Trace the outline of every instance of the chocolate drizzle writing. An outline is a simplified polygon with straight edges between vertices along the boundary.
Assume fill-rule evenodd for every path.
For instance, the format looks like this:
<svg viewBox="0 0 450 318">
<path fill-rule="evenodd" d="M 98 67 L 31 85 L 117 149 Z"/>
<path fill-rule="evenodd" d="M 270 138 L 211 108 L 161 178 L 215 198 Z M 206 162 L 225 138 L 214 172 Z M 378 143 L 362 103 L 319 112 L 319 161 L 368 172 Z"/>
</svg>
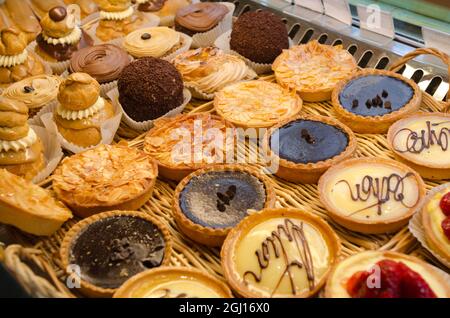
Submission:
<svg viewBox="0 0 450 318">
<path fill-rule="evenodd" d="M 163 288 L 155 291 L 154 294 L 161 293 L 161 296 L 158 298 L 198 298 L 196 297 L 192 297 L 185 293 L 173 294 L 171 290 L 167 288 Z"/>
<path fill-rule="evenodd" d="M 296 295 L 296 287 L 292 270 L 294 268 L 304 268 L 306 273 L 309 286 L 309 290 L 314 290 L 315 282 L 313 262 L 308 242 L 303 229 L 303 221 L 298 226 L 289 219 L 285 219 L 283 224 L 278 225 L 276 230 L 261 243 L 261 248 L 255 252 L 260 269 L 258 274 L 252 271 L 246 271 L 244 274 L 244 280 L 247 285 L 248 281 L 246 277 L 251 276 L 257 282 L 262 281 L 263 271 L 270 266 L 271 259 L 282 257 L 285 267 L 278 280 L 276 285 L 273 290 L 271 296 L 274 295 L 285 277 L 288 277 L 291 288 L 291 294 Z M 288 255 L 285 244 L 287 240 L 282 240 L 283 236 L 292 244 L 296 246 L 300 259 L 295 259 L 291 260 L 292 255 Z"/>
<path fill-rule="evenodd" d="M 408 206 L 405 200 L 405 187 L 404 180 L 410 177 L 414 177 L 413 173 L 409 172 L 403 176 L 393 173 L 388 176 L 385 176 L 381 178 L 365 175 L 360 183 L 355 184 L 355 190 L 353 191 L 352 187 L 347 180 L 341 180 L 336 183 L 336 185 L 342 183 L 347 184 L 352 200 L 355 201 L 361 201 L 365 202 L 374 197 L 376 198 L 376 202 L 356 211 L 352 212 L 349 216 L 359 213 L 371 208 L 376 207 L 378 216 L 382 214 L 382 205 L 392 200 L 399 202 L 404 206 L 408 208 L 414 207 L 419 199 L 417 195 L 417 201 L 412 206 Z"/>
</svg>

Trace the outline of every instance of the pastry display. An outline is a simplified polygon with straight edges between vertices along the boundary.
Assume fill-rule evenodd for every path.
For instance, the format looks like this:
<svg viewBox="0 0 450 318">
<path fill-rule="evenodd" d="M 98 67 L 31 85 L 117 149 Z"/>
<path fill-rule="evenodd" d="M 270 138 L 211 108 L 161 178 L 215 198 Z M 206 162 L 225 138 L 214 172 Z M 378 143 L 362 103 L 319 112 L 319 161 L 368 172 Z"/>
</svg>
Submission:
<svg viewBox="0 0 450 318">
<path fill-rule="evenodd" d="M 326 101 L 330 99 L 333 90 L 337 83 L 352 74 L 356 72 L 357 68 L 356 62 L 352 55 L 340 45 L 335 46 L 325 45 L 314 40 L 305 44 L 294 46 L 284 52 L 277 57 L 272 66 L 277 82 L 281 85 L 297 91 L 303 100 L 310 102 Z"/>
<path fill-rule="evenodd" d="M 205 165 L 212 164 L 224 163 L 229 156 L 234 154 L 234 133 L 233 126 L 216 115 L 211 115 L 207 113 L 200 113 L 196 114 L 185 114 L 176 116 L 172 118 L 163 118 L 156 121 L 154 126 L 147 134 L 144 141 L 144 151 L 158 162 L 159 175 L 169 179 L 179 181 L 195 170 L 205 167 Z"/>
<path fill-rule="evenodd" d="M 198 170 L 182 180 L 176 188 L 172 207 L 175 219 L 180 230 L 187 236 L 198 243 L 210 246 L 220 246 L 230 230 L 234 227 L 252 211 L 259 211 L 265 208 L 272 208 L 275 204 L 275 193 L 273 187 L 269 181 L 255 169 L 237 165 L 217 165 Z"/>
<path fill-rule="evenodd" d="M 122 107 L 127 116 L 136 122 L 140 122 L 157 119 L 172 110 L 182 105 L 183 101 L 183 82 L 180 74 L 172 64 L 164 60 L 151 57 L 146 57 L 134 61 L 124 68 L 118 80 L 119 100 Z"/>
<path fill-rule="evenodd" d="M 415 82 L 400 75 L 394 72 L 379 70 L 365 69 L 347 78 L 339 83 L 334 89 L 332 95 L 332 101 L 337 118 L 342 122 L 349 126 L 353 131 L 361 133 L 385 133 L 394 122 L 418 110 L 421 103 L 421 91 Z"/>
<path fill-rule="evenodd" d="M 100 11 L 100 20 L 98 23 L 95 34 L 101 41 L 105 42 L 122 37 L 139 28 L 144 25 L 146 21 L 143 16 L 135 12 L 130 0 L 96 0 Z"/>
<path fill-rule="evenodd" d="M 61 163 L 54 173 L 53 178 L 53 188 L 58 198 L 69 206 L 78 216 L 85 217 L 104 211 L 113 210 L 135 210 L 142 206 L 151 196 L 158 172 L 156 162 L 142 151 L 122 145 L 100 145 L 100 146 L 66 158 Z"/>
<path fill-rule="evenodd" d="M 324 172 L 331 167 L 342 161 L 351 157 L 355 152 L 357 147 L 356 138 L 350 129 L 338 121 L 334 119 L 327 117 L 315 115 L 302 115 L 292 118 L 290 118 L 278 124 L 268 131 L 265 136 L 263 142 L 264 153 L 276 159 L 279 165 L 278 169 L 275 174 L 280 177 L 291 182 L 312 183 L 316 183 Z"/>
<path fill-rule="evenodd" d="M 60 86 L 58 96 L 59 103 L 54 112 L 54 118 L 58 131 L 64 139 L 71 143 L 85 148 L 99 144 L 102 139 L 102 131 L 101 127 L 104 122 L 114 116 L 114 110 L 112 104 L 107 100 L 100 96 L 100 86 L 98 82 L 89 75 L 85 73 L 71 73 L 63 82 Z"/>
<path fill-rule="evenodd" d="M 408 165 L 412 168 L 417 171 L 425 178 L 438 180 L 450 178 L 450 114 L 442 113 L 420 113 L 400 120 L 395 123 L 389 128 L 388 135 L 388 139 L 389 145 L 398 160 Z"/>
<path fill-rule="evenodd" d="M 191 43 L 191 39 L 172 29 L 164 26 L 160 27 L 143 28 L 132 32 L 126 36 L 123 45 L 124 49 L 132 56 L 136 58 L 147 57 L 164 58 L 168 60 L 175 53 L 180 52 L 181 48 L 189 49 Z"/>
<path fill-rule="evenodd" d="M 71 265 L 78 265 L 81 282 L 81 290 L 86 296 L 101 297 L 111 296 L 126 280 L 139 273 L 163 265 L 168 265 L 172 249 L 172 240 L 168 228 L 156 218 L 142 212 L 120 211 L 109 211 L 92 216 L 78 223 L 69 230 L 63 240 L 60 251 L 63 267 L 69 271 Z"/>
<path fill-rule="evenodd" d="M 175 28 L 176 30 L 192 36 L 198 33 L 206 32 L 217 26 L 225 17 L 228 14 L 229 10 L 227 6 L 221 3 L 205 2 L 198 2 L 200 3 L 195 3 L 178 10 L 175 17 Z"/>
<path fill-rule="evenodd" d="M 105 84 L 110 83 L 118 79 L 123 69 L 129 64 L 131 60 L 127 53 L 124 50 L 117 46 L 112 44 L 101 44 L 79 50 L 72 57 L 70 61 L 69 72 L 72 73 L 81 72 L 86 73 L 93 77 L 98 82 L 101 84 Z"/>
<path fill-rule="evenodd" d="M 249 298 L 264 297 L 290 297 L 303 298 L 313 296 L 323 285 L 331 268 L 335 263 L 340 252 L 340 242 L 338 237 L 329 225 L 320 218 L 312 214 L 293 209 L 267 209 L 257 213 L 253 214 L 244 219 L 239 225 L 231 230 L 222 247 L 221 258 L 224 275 L 232 289 L 241 296 Z"/>
<path fill-rule="evenodd" d="M 264 11 L 251 11 L 240 15 L 233 25 L 230 40 L 230 48 L 244 57 L 255 63 L 270 64 L 274 61 L 276 57 L 282 53 L 282 50 L 288 49 L 289 45 L 289 40 L 286 27 L 281 18 L 270 12 Z"/>
<path fill-rule="evenodd" d="M 295 115 L 301 110 L 302 105 L 302 101 L 294 91 L 289 91 L 274 83 L 264 81 L 255 80 L 241 82 L 229 85 L 217 92 L 214 99 L 214 108 L 217 113 L 225 119 L 240 127 L 247 128 L 267 128 L 272 126 L 280 121 Z"/>
<path fill-rule="evenodd" d="M 47 71 L 41 60 L 34 54 L 27 50 L 28 40 L 26 34 L 13 28 L 9 28 L 0 30 L 0 88 L 6 88 L 11 84 L 31 76 L 43 74 L 47 73 Z"/>
<path fill-rule="evenodd" d="M 60 202 L 54 199 L 50 192 L 22 178 L 11 173 L 4 169 L 0 169 L 0 222 L 6 224 L 12 225 L 23 231 L 34 235 L 47 236 L 54 234 L 62 225 L 66 221 L 72 217 L 71 211 Z"/>
<path fill-rule="evenodd" d="M 340 262 L 335 266 L 330 274 L 326 284 L 325 293 L 325 297 L 334 298 L 446 298 L 450 297 L 449 279 L 445 273 L 415 257 L 395 252 L 385 251 L 366 251 L 351 256 Z"/>
<path fill-rule="evenodd" d="M 373 158 L 360 158 L 345 161 L 332 167 L 320 178 L 318 187 L 320 199 L 324 205 L 332 219 L 339 224 L 351 230 L 369 234 L 384 233 L 396 231 L 406 224 L 412 215 L 419 209 L 425 194 L 424 184 L 419 174 L 408 167 L 391 159 Z"/>
<path fill-rule="evenodd" d="M 32 180 L 45 166 L 44 149 L 40 139 L 32 128 L 28 124 L 28 108 L 24 103 L 19 101 L 0 96 L 0 169 L 5 169 L 12 173 L 22 177 L 28 180 Z"/>
<path fill-rule="evenodd" d="M 436 188 L 429 194 L 421 212 L 422 225 L 424 229 L 426 240 L 431 249 L 448 262 L 450 263 L 450 183 L 447 183 Z"/>
<path fill-rule="evenodd" d="M 125 282 L 114 294 L 114 298 L 231 298 L 233 297 L 227 285 L 216 278 L 197 269 L 184 267 L 161 267 L 149 270 L 136 275 Z"/>
<path fill-rule="evenodd" d="M 2 29 L 4 29 L 12 26 L 26 34 L 28 42 L 31 42 L 40 33 L 41 29 L 38 19 L 35 16 L 31 7 L 27 5 L 23 5 L 23 1 L 11 0 L 4 0 L 2 6 L 0 3 L 1 20 L 0 24 Z"/>
<path fill-rule="evenodd" d="M 192 0 L 137 0 L 135 1 L 138 5 L 138 10 L 145 13 L 151 13 L 157 15 L 160 19 L 160 25 L 165 26 L 173 26 L 174 22 L 175 16 L 178 10 L 191 4 Z"/>
</svg>

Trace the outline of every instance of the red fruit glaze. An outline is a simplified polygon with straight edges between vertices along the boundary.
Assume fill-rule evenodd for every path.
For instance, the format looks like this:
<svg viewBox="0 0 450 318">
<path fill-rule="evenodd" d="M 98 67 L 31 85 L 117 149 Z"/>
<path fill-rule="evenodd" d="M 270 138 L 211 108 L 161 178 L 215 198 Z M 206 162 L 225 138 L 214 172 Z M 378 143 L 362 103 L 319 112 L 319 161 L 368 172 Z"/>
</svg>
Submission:
<svg viewBox="0 0 450 318">
<path fill-rule="evenodd" d="M 441 198 L 440 205 L 440 207 L 442 211 L 446 216 L 450 216 L 450 192 L 446 194 Z"/>
<path fill-rule="evenodd" d="M 448 216 L 442 221 L 441 226 L 446 237 L 450 240 L 450 216 Z"/>
</svg>

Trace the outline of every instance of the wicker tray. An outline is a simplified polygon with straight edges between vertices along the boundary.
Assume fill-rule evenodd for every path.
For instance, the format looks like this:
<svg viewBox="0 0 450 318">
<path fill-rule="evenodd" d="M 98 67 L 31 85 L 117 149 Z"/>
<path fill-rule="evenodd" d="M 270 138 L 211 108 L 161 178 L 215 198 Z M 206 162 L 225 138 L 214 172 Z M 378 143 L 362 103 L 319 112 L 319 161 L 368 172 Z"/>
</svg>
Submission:
<svg viewBox="0 0 450 318">
<path fill-rule="evenodd" d="M 65 283 L 66 277 L 59 258 L 59 246 L 66 232 L 78 219 L 73 219 L 65 224 L 56 234 L 48 238 L 38 238 L 24 234 L 12 228 L 2 229 L 22 243 L 7 246 L 4 250 L 0 247 L 0 260 L 3 260 L 7 268 L 30 295 L 37 297 L 81 297 L 76 291 L 67 289 Z M 366 250 L 391 250 L 415 255 L 448 272 L 450 270 L 441 264 L 426 250 L 417 241 L 408 230 L 407 226 L 396 233 L 389 235 L 364 235 L 347 230 L 333 222 L 328 216 L 327 212 L 319 200 L 316 185 L 306 185 L 290 183 L 273 176 L 271 180 L 276 190 L 278 207 L 295 207 L 312 212 L 329 222 L 341 238 L 343 257 Z M 170 264 L 177 266 L 197 267 L 223 280 L 220 262 L 220 249 L 204 247 L 193 242 L 179 232 L 171 211 L 171 203 L 176 183 L 157 180 L 153 196 L 140 210 L 158 217 L 169 226 L 174 239 L 174 251 Z M 357 134 L 358 146 L 357 157 L 373 157 L 394 158 L 387 145 L 386 135 L 378 134 Z M 410 60 L 421 54 L 430 54 L 441 58 L 446 65 L 450 65 L 449 56 L 434 49 L 417 49 L 402 58 L 389 68 L 395 72 Z M 122 123 L 115 139 L 116 143 L 123 139 L 128 140 L 131 147 L 142 147 L 144 135 L 139 135 Z M 424 92 L 421 111 L 450 111 L 450 102 L 441 102 L 435 100 L 428 94 Z M 302 112 L 306 114 L 314 114 L 333 116 L 332 107 L 328 101 L 320 103 L 305 103 Z M 213 112 L 212 103 L 199 104 L 194 101 L 186 108 L 185 112 Z M 51 176 L 40 185 L 51 189 Z M 440 183 L 425 181 L 428 190 Z M 261 78 L 262 80 L 273 81 L 273 75 Z M 248 144 L 244 146 L 249 152 L 253 150 Z"/>
</svg>

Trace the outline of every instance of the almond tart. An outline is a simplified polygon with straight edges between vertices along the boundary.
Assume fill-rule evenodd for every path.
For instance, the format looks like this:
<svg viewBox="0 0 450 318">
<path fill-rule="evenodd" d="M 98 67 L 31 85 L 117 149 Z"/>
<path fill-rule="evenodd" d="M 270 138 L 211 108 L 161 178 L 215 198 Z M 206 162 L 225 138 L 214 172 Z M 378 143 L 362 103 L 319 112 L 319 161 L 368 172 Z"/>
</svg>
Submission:
<svg viewBox="0 0 450 318">
<path fill-rule="evenodd" d="M 337 223 L 351 230 L 368 234 L 378 234 L 395 231 L 407 224 L 409 219 L 420 207 L 425 194 L 425 185 L 419 174 L 407 166 L 393 160 L 378 158 L 359 158 L 347 160 L 331 168 L 320 178 L 318 186 L 320 200 L 324 205 L 332 219 Z"/>
<path fill-rule="evenodd" d="M 450 114 L 442 113 L 422 113 L 421 113 L 399 120 L 390 127 L 387 137 L 390 149 L 394 152 L 395 157 L 400 161 L 406 164 L 421 174 L 423 178 L 438 180 L 450 178 Z"/>
<path fill-rule="evenodd" d="M 146 271 L 134 276 L 125 282 L 114 294 L 114 298 L 233 298 L 230 290 L 226 284 L 211 275 L 194 268 L 180 267 L 160 267 Z"/>
<path fill-rule="evenodd" d="M 101 145 L 95 148 L 65 158 L 56 170 L 53 176 L 53 188 L 58 198 L 65 203 L 80 217 L 86 217 L 96 213 L 111 210 L 136 210 L 149 200 L 158 174 L 157 163 L 141 150 L 121 144 L 117 145 Z"/>
<path fill-rule="evenodd" d="M 297 209 L 265 209 L 246 218 L 236 227 L 231 230 L 222 246 L 221 257 L 224 275 L 233 290 L 242 297 L 250 298 L 263 297 L 292 297 L 299 298 L 310 297 L 317 293 L 324 284 L 331 267 L 335 263 L 340 252 L 340 241 L 337 235 L 327 223 L 317 216 Z"/>
<path fill-rule="evenodd" d="M 274 173 L 279 177 L 292 182 L 311 183 L 316 183 L 322 174 L 330 167 L 352 156 L 356 150 L 357 146 L 356 139 L 352 131 L 347 127 L 338 121 L 329 117 L 314 115 L 302 115 L 285 120 L 271 128 L 265 135 L 263 141 L 263 152 L 270 158 L 275 158 L 271 161 L 278 162 L 278 170 Z"/>
<path fill-rule="evenodd" d="M 420 106 L 422 98 L 422 94 L 418 86 L 415 82 L 400 75 L 394 72 L 383 70 L 365 69 L 348 77 L 340 82 L 334 89 L 332 95 L 332 102 L 337 119 L 351 128 L 354 132 L 363 133 L 386 133 L 389 127 L 398 120 L 418 110 Z"/>
<path fill-rule="evenodd" d="M 154 217 L 142 212 L 128 211 L 110 211 L 97 214 L 83 220 L 73 226 L 66 234 L 61 245 L 60 252 L 63 267 L 69 275 L 69 279 L 80 281 L 79 288 L 84 295 L 92 297 L 109 297 L 127 280 L 131 277 L 146 270 L 169 264 L 172 251 L 172 240 L 169 230 L 166 225 Z"/>
<path fill-rule="evenodd" d="M 234 134 L 233 125 L 218 116 L 205 113 L 200 113 L 196 114 L 186 114 L 180 115 L 170 118 L 161 118 L 154 122 L 154 126 L 147 134 L 144 141 L 144 151 L 158 162 L 159 172 L 160 176 L 172 180 L 179 181 L 195 170 L 205 167 L 206 165 L 224 163 L 229 154 L 233 154 L 234 148 Z"/>
<path fill-rule="evenodd" d="M 415 257 L 395 252 L 387 251 L 365 251 L 351 256 L 335 265 L 328 278 L 325 289 L 325 297 L 330 298 L 440 298 L 446 298 L 450 297 L 450 279 L 449 275 Z"/>
<path fill-rule="evenodd" d="M 274 189 L 270 181 L 255 169 L 241 165 L 216 165 L 198 170 L 182 180 L 176 187 L 172 208 L 177 225 L 184 234 L 196 242 L 209 246 L 220 246 L 230 230 L 249 214 L 250 210 L 258 210 L 274 207 L 276 198 Z"/>
</svg>

